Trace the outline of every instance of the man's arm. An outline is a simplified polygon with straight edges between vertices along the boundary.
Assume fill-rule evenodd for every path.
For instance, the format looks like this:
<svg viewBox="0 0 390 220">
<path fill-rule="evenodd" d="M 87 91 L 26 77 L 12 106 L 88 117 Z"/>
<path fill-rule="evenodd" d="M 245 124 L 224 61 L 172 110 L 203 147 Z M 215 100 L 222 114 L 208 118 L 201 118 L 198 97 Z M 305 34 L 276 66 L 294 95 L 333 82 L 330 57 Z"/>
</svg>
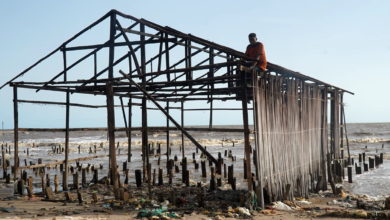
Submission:
<svg viewBox="0 0 390 220">
<path fill-rule="evenodd" d="M 258 63 L 260 58 L 262 54 L 257 54 L 256 59 L 258 61 L 253 61 L 251 67 L 250 65 L 249 69 L 253 69 L 257 64 Z"/>
</svg>

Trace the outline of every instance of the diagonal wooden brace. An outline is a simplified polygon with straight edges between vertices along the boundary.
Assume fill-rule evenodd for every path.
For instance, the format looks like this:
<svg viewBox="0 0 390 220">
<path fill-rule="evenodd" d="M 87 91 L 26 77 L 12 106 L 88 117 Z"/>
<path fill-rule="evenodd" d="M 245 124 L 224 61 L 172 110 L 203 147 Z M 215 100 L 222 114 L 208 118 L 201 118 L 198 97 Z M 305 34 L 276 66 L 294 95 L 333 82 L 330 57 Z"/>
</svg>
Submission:
<svg viewBox="0 0 390 220">
<path fill-rule="evenodd" d="M 121 70 L 118 71 L 125 77 L 133 84 L 151 101 L 162 111 L 164 115 L 166 115 L 173 124 L 189 139 L 194 143 L 196 147 L 197 147 L 210 159 L 217 165 L 219 164 L 219 161 L 215 159 L 212 155 L 197 142 L 186 130 L 182 127 L 167 113 L 165 109 L 160 106 L 150 94 L 134 81 L 126 74 Z"/>
</svg>

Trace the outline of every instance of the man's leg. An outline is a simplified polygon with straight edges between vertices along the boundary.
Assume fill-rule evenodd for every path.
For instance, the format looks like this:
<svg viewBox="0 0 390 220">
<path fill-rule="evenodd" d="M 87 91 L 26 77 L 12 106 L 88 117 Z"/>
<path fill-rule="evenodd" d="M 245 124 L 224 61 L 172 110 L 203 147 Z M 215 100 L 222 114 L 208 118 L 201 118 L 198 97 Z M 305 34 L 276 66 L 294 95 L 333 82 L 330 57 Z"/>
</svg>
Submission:
<svg viewBox="0 0 390 220">
<path fill-rule="evenodd" d="M 247 61 L 242 65 L 249 68 L 253 63 L 252 61 Z"/>
</svg>

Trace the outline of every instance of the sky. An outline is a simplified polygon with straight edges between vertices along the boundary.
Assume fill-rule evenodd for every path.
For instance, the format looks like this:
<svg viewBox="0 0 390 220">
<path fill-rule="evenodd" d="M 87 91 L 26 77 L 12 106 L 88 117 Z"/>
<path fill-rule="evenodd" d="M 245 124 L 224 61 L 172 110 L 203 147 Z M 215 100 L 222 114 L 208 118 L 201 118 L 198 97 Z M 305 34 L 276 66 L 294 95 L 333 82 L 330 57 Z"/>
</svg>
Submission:
<svg viewBox="0 0 390 220">
<path fill-rule="evenodd" d="M 358 0 L 314 1 L 233 1 L 225 0 L 201 1 L 126 1 L 122 0 L 102 1 L 97 0 L 71 1 L 0 1 L 0 84 L 3 84 L 46 55 L 112 9 L 165 26 L 169 26 L 185 33 L 189 33 L 243 52 L 248 44 L 247 35 L 252 32 L 257 33 L 258 38 L 264 45 L 268 61 L 353 92 L 356 95 L 344 94 L 346 116 L 346 121 L 351 123 L 382 122 L 390 122 L 390 104 L 388 91 L 390 79 L 390 1 L 362 1 Z M 19 104 L 19 127 L 61 128 L 65 126 L 65 108 L 60 106 L 46 106 L 27 104 Z M 87 109 L 71 107 L 70 114 L 70 127 L 106 127 L 107 109 Z M 62 55 L 58 54 L 39 65 L 15 81 L 47 81 L 62 70 Z M 4 129 L 13 129 L 13 115 L 12 88 L 7 86 L 0 91 L 0 121 L 4 123 Z M 77 39 L 71 46 L 105 43 L 109 39 L 108 22 L 103 22 L 101 26 L 92 28 L 84 36 Z M 17 99 L 65 102 L 65 94 L 61 93 L 19 89 Z M 215 112 L 213 121 L 215 125 L 242 124 L 242 112 Z M 209 113 L 205 112 L 185 112 L 185 125 L 208 125 Z M 71 80 L 90 77 L 93 73 L 92 60 L 68 72 Z M 103 105 L 106 98 L 80 95 L 71 95 L 71 102 Z M 165 118 L 162 113 L 156 111 L 148 113 L 148 124 L 154 126 L 164 126 Z M 140 108 L 133 107 L 133 126 L 141 126 Z M 121 109 L 115 108 L 116 127 L 124 127 Z M 215 102 L 215 106 L 241 107 L 241 102 L 229 103 Z M 99 68 L 107 66 L 107 58 L 104 54 L 98 56 Z M 206 102 L 185 103 L 185 107 L 207 107 Z M 67 59 L 69 64 L 87 52 L 76 52 Z M 173 117 L 180 121 L 180 113 L 172 110 Z M 132 23 L 127 20 L 126 26 Z M 120 104 L 117 99 L 114 104 Z M 174 103 L 170 106 L 180 106 Z M 153 107 L 151 102 L 148 107 Z"/>
</svg>

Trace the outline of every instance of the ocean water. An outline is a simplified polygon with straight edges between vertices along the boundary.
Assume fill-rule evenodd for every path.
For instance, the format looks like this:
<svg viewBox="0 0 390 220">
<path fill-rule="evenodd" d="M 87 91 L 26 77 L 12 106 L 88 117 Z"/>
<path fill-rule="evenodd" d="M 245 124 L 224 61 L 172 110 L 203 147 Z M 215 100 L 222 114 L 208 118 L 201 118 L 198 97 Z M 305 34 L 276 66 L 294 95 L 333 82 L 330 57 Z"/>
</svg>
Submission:
<svg viewBox="0 0 390 220">
<path fill-rule="evenodd" d="M 349 123 L 347 127 L 351 155 L 357 155 L 365 151 L 367 157 L 383 152 L 385 156 L 384 164 L 361 175 L 353 175 L 354 183 L 350 184 L 346 181 L 344 185 L 346 189 L 354 193 L 372 196 L 390 195 L 390 184 L 386 184 L 390 181 L 390 135 L 390 123 Z M 29 166 L 29 161 L 36 163 L 38 158 L 42 158 L 42 163 L 49 163 L 64 159 L 64 153 L 60 154 L 53 153 L 52 146 L 64 146 L 65 132 L 19 132 L 19 146 L 20 166 L 24 166 L 25 158 Z M 228 158 L 223 158 L 227 166 L 234 164 L 234 171 L 238 181 L 237 187 L 245 189 L 247 184 L 243 179 L 243 162 L 244 156 L 243 133 L 203 132 L 190 132 L 190 134 L 216 158 L 219 152 L 224 156 L 225 150 L 232 150 L 233 155 L 237 157 L 236 162 Z M 70 152 L 69 159 L 86 157 L 95 155 L 90 153 L 90 147 L 97 146 L 96 155 L 108 155 L 107 131 L 82 131 L 80 132 L 70 132 Z M 130 167 L 130 182 L 135 182 L 134 173 L 135 169 L 142 169 L 141 152 L 141 132 L 132 132 L 132 160 Z M 201 169 L 195 170 L 192 158 L 196 148 L 186 137 L 185 141 L 186 156 L 188 160 L 188 168 L 191 172 L 190 179 L 196 181 L 210 182 L 208 178 L 201 178 Z M 177 155 L 180 161 L 182 157 L 182 153 L 180 149 L 181 141 L 181 133 L 177 131 L 170 131 L 171 158 Z M 157 143 L 161 143 L 161 152 L 166 154 L 166 132 L 151 132 L 148 137 L 150 141 L 155 143 L 155 150 L 157 150 Z M 99 171 L 99 179 L 107 174 L 108 157 L 104 157 L 81 162 L 85 168 L 89 164 L 97 167 L 103 163 L 103 169 Z M 116 153 L 127 154 L 127 138 L 125 132 L 116 132 L 116 141 L 120 143 Z M 4 134 L 0 131 L 0 145 L 13 143 L 13 131 L 6 130 Z M 34 185 L 40 185 L 41 179 L 39 175 L 29 170 L 27 175 L 33 177 Z M 58 169 L 51 169 L 45 172 L 50 174 L 52 182 L 55 174 L 59 174 L 60 182 L 62 182 L 62 176 Z M 158 157 L 151 156 L 150 161 L 152 169 L 158 169 Z M 126 155 L 121 155 L 116 158 L 121 171 L 122 169 L 122 163 L 128 159 Z M 164 168 L 166 174 L 166 156 L 162 156 L 160 166 Z M 174 174 L 174 182 L 180 182 L 181 174 Z M 230 125 L 232 126 L 213 126 L 215 127 L 242 128 L 242 126 Z M 200 150 L 195 156 L 195 160 L 200 164 Z M 87 181 L 92 180 L 93 172 L 88 172 Z M 124 174 L 121 172 L 121 181 L 123 182 L 125 178 Z M 70 175 L 68 183 L 72 184 L 72 176 Z M 9 159 L 13 165 L 13 157 L 9 155 Z M 82 149 L 79 155 L 78 151 L 78 145 Z M 76 162 L 71 162 L 70 166 L 75 166 Z M 253 136 L 250 143 L 254 145 Z M 28 147 L 30 155 L 26 156 Z M 347 148 L 345 140 L 343 148 Z M 166 176 L 164 182 L 169 181 Z M 206 172 L 210 172 L 209 167 Z"/>
</svg>

